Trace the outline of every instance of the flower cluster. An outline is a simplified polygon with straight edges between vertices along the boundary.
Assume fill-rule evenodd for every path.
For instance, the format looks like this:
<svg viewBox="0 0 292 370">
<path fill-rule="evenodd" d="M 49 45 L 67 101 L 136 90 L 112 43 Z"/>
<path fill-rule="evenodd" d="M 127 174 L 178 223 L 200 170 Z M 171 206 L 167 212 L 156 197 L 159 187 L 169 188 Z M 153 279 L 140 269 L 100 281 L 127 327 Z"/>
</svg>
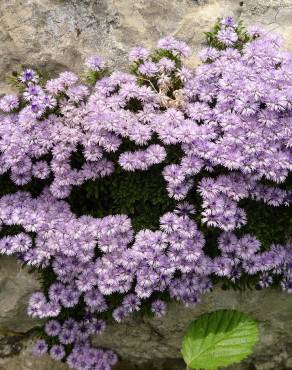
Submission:
<svg viewBox="0 0 292 370">
<path fill-rule="evenodd" d="M 73 72 L 63 72 L 57 78 L 46 81 L 35 71 L 26 68 L 17 78 L 23 89 L 20 96 L 6 95 L 0 101 L 0 175 L 7 176 L 19 191 L 4 195 L 0 200 L 0 253 L 17 256 L 20 261 L 32 267 L 50 272 L 53 282 L 42 291 L 34 293 L 29 300 L 28 315 L 49 320 L 45 326 L 44 338 L 52 337 L 54 342 L 39 340 L 33 352 L 39 356 L 49 352 L 52 358 L 68 362 L 69 368 L 107 370 L 118 360 L 111 351 L 93 348 L 89 338 L 105 331 L 104 313 L 110 312 L 115 321 L 120 322 L 147 305 L 151 313 L 161 318 L 166 312 L 165 296 L 190 305 L 197 303 L 201 294 L 211 291 L 213 278 L 236 283 L 250 275 L 261 289 L 278 282 L 286 292 L 292 292 L 292 245 L 271 245 L 267 251 L 255 235 L 238 231 L 249 222 L 242 200 L 255 200 L 271 207 L 290 206 L 292 197 L 285 184 L 292 167 L 292 54 L 282 51 L 280 38 L 253 26 L 245 32 L 230 17 L 222 20 L 209 39 L 213 42 L 199 54 L 203 63 L 193 71 L 185 67 L 180 59 L 190 57 L 190 50 L 186 44 L 171 37 L 161 39 L 154 54 L 141 47 L 133 49 L 129 56 L 132 73 L 115 72 L 107 74 L 105 60 L 95 55 L 85 62 L 92 85 L 81 82 Z M 117 173 L 121 174 L 151 171 L 152 167 L 160 169 L 168 196 L 176 202 L 176 208 L 161 215 L 158 229 L 143 228 L 135 233 L 129 216 L 122 214 L 114 214 L 98 218 L 87 214 L 79 217 L 73 213 L 70 197 L 74 189 Z M 214 252 L 209 254 L 205 228 L 218 231 Z M 83 318 L 61 319 L 63 313 L 76 307 Z M 35 182 L 42 190 L 37 197 L 21 188 Z M 169 154 L 174 147 L 179 153 L 179 159 L 173 160 Z M 195 193 L 200 199 L 199 208 L 193 198 Z"/>
<path fill-rule="evenodd" d="M 28 313 L 31 317 L 46 318 L 57 318 L 63 309 L 72 308 L 84 300 L 85 304 L 85 316 L 83 321 L 67 320 L 62 324 L 55 320 L 48 321 L 45 328 L 47 336 L 57 337 L 60 344 L 52 347 L 49 352 L 53 358 L 60 359 L 64 357 L 63 346 L 74 344 L 74 350 L 67 359 L 67 363 L 77 369 L 82 369 L 85 354 L 90 353 L 94 363 L 104 362 L 108 354 L 92 348 L 89 341 L 91 335 L 101 334 L 105 328 L 105 323 L 94 316 L 110 309 L 109 297 L 115 293 L 125 294 L 121 304 L 113 309 L 112 316 L 118 322 L 122 321 L 135 311 L 139 311 L 143 303 L 156 293 L 168 293 L 170 297 L 190 305 L 197 303 L 201 294 L 209 291 L 212 287 L 211 276 L 225 277 L 237 282 L 244 274 L 253 275 L 258 274 L 259 285 L 266 287 L 272 284 L 274 276 L 278 276 L 284 289 L 291 290 L 292 264 L 292 249 L 278 245 L 272 246 L 271 251 L 261 252 L 261 243 L 253 236 L 247 234 L 241 238 L 232 233 L 222 233 L 218 241 L 220 255 L 211 259 L 204 251 L 205 240 L 191 216 L 193 209 L 189 204 L 182 204 L 173 212 L 167 213 L 160 218 L 160 230 L 154 231 L 145 229 L 134 235 L 129 218 L 123 215 L 110 216 L 99 219 L 88 216 L 77 217 L 71 212 L 68 203 L 55 199 L 47 188 L 37 199 L 33 199 L 28 193 L 20 192 L 2 197 L 0 201 L 0 218 L 5 226 L 19 225 L 25 231 L 14 236 L 8 236 L 0 239 L 0 254 L 15 254 L 29 265 L 42 268 L 51 265 L 57 280 L 48 288 L 47 296 L 41 292 L 34 293 L 29 300 Z M 162 300 L 154 300 L 151 305 L 151 310 L 158 318 L 165 313 L 166 305 Z M 42 340 L 36 344 L 35 353 L 41 354 L 47 349 Z M 101 255 L 96 257 L 95 250 L 98 246 Z M 75 359 L 74 353 L 82 351 Z"/>
</svg>

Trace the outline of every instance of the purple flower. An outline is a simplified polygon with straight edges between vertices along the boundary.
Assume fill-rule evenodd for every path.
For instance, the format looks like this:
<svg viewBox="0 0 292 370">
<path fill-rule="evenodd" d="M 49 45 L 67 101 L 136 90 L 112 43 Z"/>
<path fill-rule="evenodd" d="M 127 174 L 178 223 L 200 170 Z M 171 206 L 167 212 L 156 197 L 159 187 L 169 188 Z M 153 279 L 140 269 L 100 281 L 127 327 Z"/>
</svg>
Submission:
<svg viewBox="0 0 292 370">
<path fill-rule="evenodd" d="M 123 307 L 122 306 L 117 308 L 113 311 L 113 315 L 112 315 L 115 321 L 120 322 L 124 321 L 129 315 L 130 311 L 127 309 L 129 308 Z"/>
<path fill-rule="evenodd" d="M 32 294 L 29 300 L 29 306 L 33 306 L 38 307 L 42 306 L 46 301 L 45 295 L 41 292 L 37 292 Z"/>
<path fill-rule="evenodd" d="M 220 52 L 217 49 L 210 47 L 203 49 L 199 54 L 200 59 L 204 62 L 210 60 L 212 61 L 216 59 L 220 56 Z"/>
<path fill-rule="evenodd" d="M 216 275 L 221 276 L 228 276 L 230 275 L 232 270 L 233 262 L 232 260 L 226 257 L 216 257 L 213 261 L 213 270 Z"/>
<path fill-rule="evenodd" d="M 281 282 L 282 289 L 288 293 L 292 293 L 292 279 L 287 278 L 285 279 Z"/>
<path fill-rule="evenodd" d="M 46 91 L 53 95 L 57 95 L 57 94 L 62 92 L 65 90 L 65 86 L 62 79 L 61 78 L 57 78 L 57 79 L 48 80 L 46 83 Z"/>
<path fill-rule="evenodd" d="M 105 68 L 105 63 L 104 59 L 99 56 L 92 56 L 88 58 L 87 58 L 85 62 L 85 64 L 89 70 L 96 71 L 100 71 Z"/>
<path fill-rule="evenodd" d="M 72 86 L 78 81 L 78 77 L 75 73 L 68 71 L 66 71 L 59 74 L 58 80 L 64 85 L 62 86 L 68 87 Z"/>
<path fill-rule="evenodd" d="M 118 359 L 117 354 L 112 351 L 107 351 L 104 353 L 104 357 L 105 357 L 107 362 L 112 366 L 113 366 L 117 363 Z"/>
<path fill-rule="evenodd" d="M 74 306 L 78 303 L 80 295 L 78 291 L 68 288 L 66 290 L 65 288 L 60 297 L 61 304 L 65 307 L 69 308 Z"/>
<path fill-rule="evenodd" d="M 123 301 L 122 305 L 130 312 L 132 312 L 139 309 L 141 302 L 139 298 L 134 294 L 128 294 L 123 300 Z"/>
<path fill-rule="evenodd" d="M 104 321 L 102 320 L 95 320 L 92 322 L 92 326 L 93 332 L 94 334 L 99 335 L 105 331 L 106 327 L 106 325 Z"/>
<path fill-rule="evenodd" d="M 151 306 L 151 310 L 155 316 L 160 317 L 164 316 L 166 314 L 166 310 L 167 308 L 166 303 L 161 300 L 157 300 L 153 302 L 152 302 Z"/>
<path fill-rule="evenodd" d="M 84 99 L 89 93 L 89 92 L 88 88 L 84 85 L 75 85 L 70 87 L 69 87 L 66 93 L 68 96 L 70 101 L 77 103 Z"/>
<path fill-rule="evenodd" d="M 23 94 L 24 99 L 28 101 L 30 101 L 36 97 L 44 94 L 43 90 L 40 86 L 36 85 L 29 85 L 26 90 Z"/>
<path fill-rule="evenodd" d="M 157 46 L 159 48 L 167 50 L 174 50 L 176 45 L 176 41 L 172 36 L 169 36 L 162 38 L 158 41 Z"/>
<path fill-rule="evenodd" d="M 267 275 L 269 274 L 264 273 L 261 277 L 259 282 L 259 286 L 262 288 L 267 288 L 273 283 L 273 279 L 272 276 Z"/>
<path fill-rule="evenodd" d="M 147 59 L 149 55 L 149 51 L 147 49 L 140 47 L 136 47 L 131 50 L 129 54 L 129 61 L 132 62 L 141 60 L 145 60 Z"/>
<path fill-rule="evenodd" d="M 248 34 L 254 37 L 259 37 L 263 35 L 264 35 L 265 31 L 262 27 L 258 26 L 254 25 L 256 26 L 249 26 L 247 29 Z"/>
<path fill-rule="evenodd" d="M 256 238 L 252 236 L 247 234 L 243 238 L 242 237 L 238 243 L 236 252 L 240 257 L 244 259 L 248 259 L 252 257 L 260 248 L 260 243 Z"/>
<path fill-rule="evenodd" d="M 40 179 L 46 179 L 49 175 L 51 171 L 49 166 L 46 161 L 38 161 L 33 165 L 32 172 L 33 176 Z"/>
<path fill-rule="evenodd" d="M 60 343 L 64 344 L 65 345 L 71 344 L 75 341 L 76 337 L 76 332 L 64 329 L 63 329 L 58 336 Z"/>
<path fill-rule="evenodd" d="M 32 350 L 32 352 L 35 356 L 40 357 L 47 353 L 48 349 L 48 347 L 45 341 L 43 340 L 38 340 L 35 344 Z"/>
<path fill-rule="evenodd" d="M 193 205 L 187 202 L 181 202 L 180 204 L 179 202 L 174 212 L 178 214 L 178 215 L 185 216 L 193 215 L 195 213 L 195 209 Z"/>
<path fill-rule="evenodd" d="M 71 318 L 66 320 L 65 321 L 63 324 L 62 329 L 66 331 L 75 332 L 77 332 L 78 328 L 78 322 Z"/>
<path fill-rule="evenodd" d="M 233 27 L 235 25 L 234 20 L 233 18 L 229 16 L 230 17 L 228 17 L 221 19 L 220 23 L 225 26 L 229 27 Z"/>
<path fill-rule="evenodd" d="M 175 62 L 172 60 L 166 57 L 164 57 L 160 59 L 158 63 L 159 69 L 164 72 L 170 72 L 174 70 L 175 68 Z"/>
<path fill-rule="evenodd" d="M 60 333 L 61 327 L 60 323 L 59 322 L 55 320 L 51 320 L 50 322 L 49 320 L 45 326 L 45 330 L 47 334 L 47 335 L 52 336 L 56 336 Z"/>
<path fill-rule="evenodd" d="M 24 70 L 22 74 L 21 74 L 19 78 L 20 80 L 21 81 L 26 84 L 37 83 L 38 83 L 39 77 L 37 73 L 33 70 L 31 69 L 28 69 Z"/>
<path fill-rule="evenodd" d="M 138 69 L 141 74 L 146 76 L 149 77 L 154 77 L 157 73 L 158 72 L 158 68 L 157 64 L 154 63 L 150 61 L 145 61 L 144 63 L 140 65 Z"/>
<path fill-rule="evenodd" d="M 0 110 L 1 110 L 6 113 L 8 113 L 17 108 L 18 108 L 19 104 L 19 100 L 17 96 L 15 95 L 6 95 L 0 99 Z"/>
<path fill-rule="evenodd" d="M 53 301 L 59 302 L 65 290 L 65 286 L 62 284 L 58 282 L 51 285 L 49 289 L 49 298 Z"/>
<path fill-rule="evenodd" d="M 65 356 L 65 351 L 63 346 L 61 345 L 53 345 L 50 350 L 50 355 L 53 359 L 58 361 L 62 360 Z"/>
<path fill-rule="evenodd" d="M 158 47 L 159 48 L 171 51 L 175 55 L 179 55 L 185 57 L 189 57 L 190 55 L 190 49 L 186 43 L 182 41 L 175 40 L 172 36 L 168 36 L 159 40 L 157 45 Z"/>
<path fill-rule="evenodd" d="M 223 28 L 218 32 L 217 37 L 219 41 L 220 41 L 227 46 L 231 46 L 238 40 L 238 36 L 232 27 L 226 27 L 228 28 Z"/>
</svg>

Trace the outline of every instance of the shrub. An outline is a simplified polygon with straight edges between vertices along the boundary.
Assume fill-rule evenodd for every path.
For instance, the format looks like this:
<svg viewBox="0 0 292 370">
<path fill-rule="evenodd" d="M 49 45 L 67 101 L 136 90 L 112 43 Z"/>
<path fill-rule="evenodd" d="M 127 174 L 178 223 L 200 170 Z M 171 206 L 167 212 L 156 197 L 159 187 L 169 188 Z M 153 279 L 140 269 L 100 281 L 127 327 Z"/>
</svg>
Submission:
<svg viewBox="0 0 292 370">
<path fill-rule="evenodd" d="M 191 54 L 186 44 L 171 37 L 162 38 L 153 54 L 141 47 L 135 48 L 129 55 L 131 73 L 109 72 L 102 57 L 92 57 L 87 60 L 83 84 L 73 72 L 64 72 L 54 79 L 47 80 L 40 72 L 27 68 L 9 79 L 21 90 L 19 95 L 7 95 L 1 99 L 0 138 L 1 187 L 0 216 L 2 224 L 0 250 L 3 254 L 16 255 L 22 263 L 41 272 L 43 291 L 31 295 L 27 312 L 33 317 L 50 318 L 34 350 L 37 356 L 49 351 L 53 358 L 65 361 L 74 369 L 109 369 L 117 360 L 112 352 L 90 347 L 90 335 L 101 333 L 105 327 L 104 320 L 112 316 L 118 323 L 137 311 L 164 315 L 168 299 L 176 299 L 190 305 L 198 302 L 200 295 L 211 290 L 214 282 L 237 288 L 280 286 L 291 293 L 291 245 L 286 244 L 291 223 L 288 210 L 291 199 L 289 174 L 291 163 L 292 55 L 282 50 L 280 38 L 254 27 L 247 30 L 229 17 L 218 22 L 207 37 L 210 46 L 199 53 L 203 63 L 193 71 L 181 62 Z"/>
</svg>

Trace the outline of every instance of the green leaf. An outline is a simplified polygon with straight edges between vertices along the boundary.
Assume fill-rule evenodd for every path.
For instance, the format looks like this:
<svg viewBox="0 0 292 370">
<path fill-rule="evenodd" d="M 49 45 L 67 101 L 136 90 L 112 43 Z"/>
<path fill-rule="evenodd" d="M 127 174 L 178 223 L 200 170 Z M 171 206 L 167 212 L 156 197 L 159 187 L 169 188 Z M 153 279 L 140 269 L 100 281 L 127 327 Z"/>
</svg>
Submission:
<svg viewBox="0 0 292 370">
<path fill-rule="evenodd" d="M 183 340 L 182 349 L 182 354 L 187 366 L 193 369 L 216 369 L 220 366 L 227 366 L 239 362 L 251 354 L 253 347 L 259 338 L 257 323 L 245 314 L 234 310 L 219 310 L 214 312 L 202 315 L 190 325 Z"/>
</svg>

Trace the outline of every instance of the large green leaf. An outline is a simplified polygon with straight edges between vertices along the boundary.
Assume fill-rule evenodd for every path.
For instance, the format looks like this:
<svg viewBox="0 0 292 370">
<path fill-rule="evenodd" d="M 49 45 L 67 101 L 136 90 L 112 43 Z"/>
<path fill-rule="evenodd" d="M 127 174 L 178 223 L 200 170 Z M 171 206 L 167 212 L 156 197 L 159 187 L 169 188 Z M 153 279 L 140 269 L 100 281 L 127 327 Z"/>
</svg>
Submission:
<svg viewBox="0 0 292 370">
<path fill-rule="evenodd" d="M 219 310 L 214 312 L 208 313 L 201 316 L 190 325 L 183 340 L 182 349 L 182 354 L 187 366 L 193 369 L 201 369 L 212 370 L 216 369 L 220 366 L 227 366 L 242 360 L 252 353 L 252 349 L 258 339 L 258 328 L 256 322 L 246 315 L 240 312 L 232 310 Z"/>
</svg>

